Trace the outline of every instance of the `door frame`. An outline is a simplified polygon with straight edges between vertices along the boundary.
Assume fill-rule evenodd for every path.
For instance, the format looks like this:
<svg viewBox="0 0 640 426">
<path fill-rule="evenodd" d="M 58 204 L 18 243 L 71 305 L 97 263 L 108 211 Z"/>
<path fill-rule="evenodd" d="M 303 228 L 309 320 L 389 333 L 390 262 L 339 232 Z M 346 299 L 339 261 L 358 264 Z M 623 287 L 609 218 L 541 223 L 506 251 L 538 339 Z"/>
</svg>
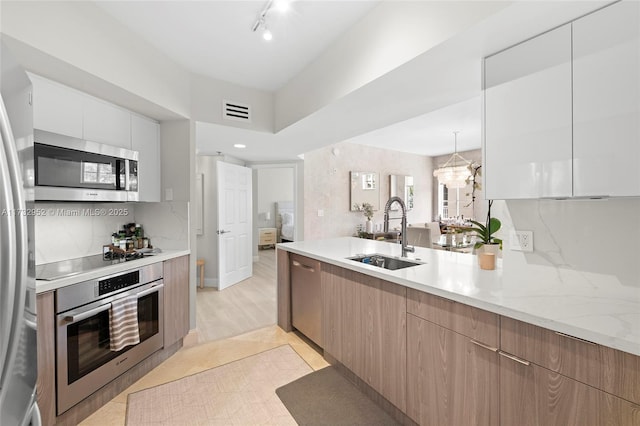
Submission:
<svg viewBox="0 0 640 426">
<path fill-rule="evenodd" d="M 258 208 L 257 204 L 258 190 L 257 170 L 261 169 L 278 168 L 291 168 L 293 171 L 293 196 L 295 223 L 294 234 L 295 241 L 299 241 L 304 239 L 304 207 L 302 201 L 304 198 L 304 162 L 302 161 L 293 161 L 266 163 L 258 163 L 248 164 L 247 167 L 253 168 L 253 219 L 254 227 L 253 231 L 254 241 L 259 241 L 258 228 Z M 254 257 L 254 261 L 258 261 L 258 247 L 255 243 L 253 249 Z"/>
</svg>

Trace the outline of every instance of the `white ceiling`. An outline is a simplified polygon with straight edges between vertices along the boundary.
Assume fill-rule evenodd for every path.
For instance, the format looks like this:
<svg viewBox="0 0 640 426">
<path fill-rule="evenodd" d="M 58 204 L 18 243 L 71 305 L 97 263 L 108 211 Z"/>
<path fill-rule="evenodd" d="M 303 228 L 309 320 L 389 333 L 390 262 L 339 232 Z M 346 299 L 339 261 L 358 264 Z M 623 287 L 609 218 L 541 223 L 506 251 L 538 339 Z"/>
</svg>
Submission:
<svg viewBox="0 0 640 426">
<path fill-rule="evenodd" d="M 135 33 L 190 71 L 199 74 L 249 87 L 270 91 L 279 89 L 324 51 L 343 33 L 372 9 L 380 1 L 296 1 L 284 13 L 272 7 L 265 16 L 266 23 L 274 38 L 270 42 L 263 40 L 260 31 L 252 32 L 252 27 L 267 1 L 235 1 L 97 1 L 96 4 Z"/>
<path fill-rule="evenodd" d="M 213 154 L 219 151 L 247 161 L 272 161 L 291 158 L 330 143 L 346 141 L 431 156 L 453 153 L 453 132 L 458 130 L 458 152 L 479 148 L 481 144 L 481 65 L 483 57 L 600 7 L 606 1 L 539 1 L 508 1 L 508 7 L 379 78 L 279 132 L 272 134 L 207 123 L 198 123 L 197 138 L 209 141 L 204 149 L 198 144 L 200 153 Z M 269 43 L 250 30 L 266 1 L 101 1 L 96 3 L 106 12 L 193 73 L 268 91 L 279 89 L 339 40 L 342 34 L 375 8 L 379 1 L 295 1 L 292 10 L 285 18 L 270 10 L 266 21 L 275 38 Z M 246 151 L 233 148 L 235 142 L 246 143 Z"/>
<path fill-rule="evenodd" d="M 482 139 L 481 128 L 481 97 L 475 97 L 469 100 L 454 104 L 420 116 L 393 124 L 382 128 L 347 140 L 349 142 L 422 155 L 437 156 L 454 152 L 455 138 L 454 132 L 457 132 L 457 150 L 461 152 L 480 148 Z"/>
</svg>

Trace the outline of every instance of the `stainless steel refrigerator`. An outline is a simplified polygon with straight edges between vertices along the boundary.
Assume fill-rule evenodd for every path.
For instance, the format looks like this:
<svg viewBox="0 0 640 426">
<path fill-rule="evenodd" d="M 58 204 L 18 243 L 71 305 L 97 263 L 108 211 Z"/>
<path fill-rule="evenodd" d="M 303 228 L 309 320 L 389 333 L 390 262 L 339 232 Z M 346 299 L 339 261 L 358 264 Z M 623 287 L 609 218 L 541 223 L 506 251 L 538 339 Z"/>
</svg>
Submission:
<svg viewBox="0 0 640 426">
<path fill-rule="evenodd" d="M 25 72 L 12 57 L 4 43 L 0 42 L 0 133 L 1 137 L 0 150 L 0 368 L 0 426 L 27 425 L 41 425 L 40 417 L 36 402 L 37 358 L 34 236 L 34 211 L 33 124 L 33 114 L 31 104 L 31 84 Z"/>
</svg>

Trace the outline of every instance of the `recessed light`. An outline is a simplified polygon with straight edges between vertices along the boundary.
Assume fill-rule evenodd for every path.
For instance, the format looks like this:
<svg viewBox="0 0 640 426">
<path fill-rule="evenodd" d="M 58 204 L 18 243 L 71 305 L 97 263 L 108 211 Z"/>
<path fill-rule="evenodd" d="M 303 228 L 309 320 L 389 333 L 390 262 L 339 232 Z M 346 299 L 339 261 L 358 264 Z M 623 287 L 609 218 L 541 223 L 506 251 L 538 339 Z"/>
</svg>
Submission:
<svg viewBox="0 0 640 426">
<path fill-rule="evenodd" d="M 242 144 L 234 144 L 234 147 L 237 148 L 246 148 L 246 145 Z"/>
<path fill-rule="evenodd" d="M 291 4 L 290 0 L 275 0 L 273 4 L 273 8 L 277 11 L 281 13 L 286 13 L 289 11 Z"/>
</svg>

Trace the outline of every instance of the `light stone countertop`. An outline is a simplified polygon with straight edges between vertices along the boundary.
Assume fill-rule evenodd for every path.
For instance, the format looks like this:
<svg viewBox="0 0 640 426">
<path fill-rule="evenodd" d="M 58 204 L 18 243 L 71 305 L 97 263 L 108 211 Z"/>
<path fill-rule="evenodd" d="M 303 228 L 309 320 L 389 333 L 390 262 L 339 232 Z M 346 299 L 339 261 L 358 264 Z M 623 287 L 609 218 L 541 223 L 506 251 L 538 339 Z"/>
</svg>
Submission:
<svg viewBox="0 0 640 426">
<path fill-rule="evenodd" d="M 105 266 L 91 271 L 54 280 L 36 280 L 36 294 L 54 290 L 84 281 L 110 275 L 137 268 L 151 264 L 168 260 L 190 254 L 190 250 L 163 250 L 162 252 L 146 256 L 142 258 L 131 261 L 105 265 Z"/>
<path fill-rule="evenodd" d="M 350 237 L 323 240 L 313 240 L 278 244 L 277 248 L 309 257 L 331 264 L 449 299 L 539 326 L 640 356 L 640 288 L 622 285 L 612 276 L 539 265 L 515 264 L 504 264 L 499 258 L 496 270 L 489 271 L 481 270 L 477 264 L 477 257 L 473 255 L 415 247 L 415 253 L 409 253 L 408 258 L 418 260 L 426 264 L 393 271 L 345 259 L 353 255 L 377 253 L 392 256 L 401 256 L 401 246 L 396 244 Z"/>
</svg>

